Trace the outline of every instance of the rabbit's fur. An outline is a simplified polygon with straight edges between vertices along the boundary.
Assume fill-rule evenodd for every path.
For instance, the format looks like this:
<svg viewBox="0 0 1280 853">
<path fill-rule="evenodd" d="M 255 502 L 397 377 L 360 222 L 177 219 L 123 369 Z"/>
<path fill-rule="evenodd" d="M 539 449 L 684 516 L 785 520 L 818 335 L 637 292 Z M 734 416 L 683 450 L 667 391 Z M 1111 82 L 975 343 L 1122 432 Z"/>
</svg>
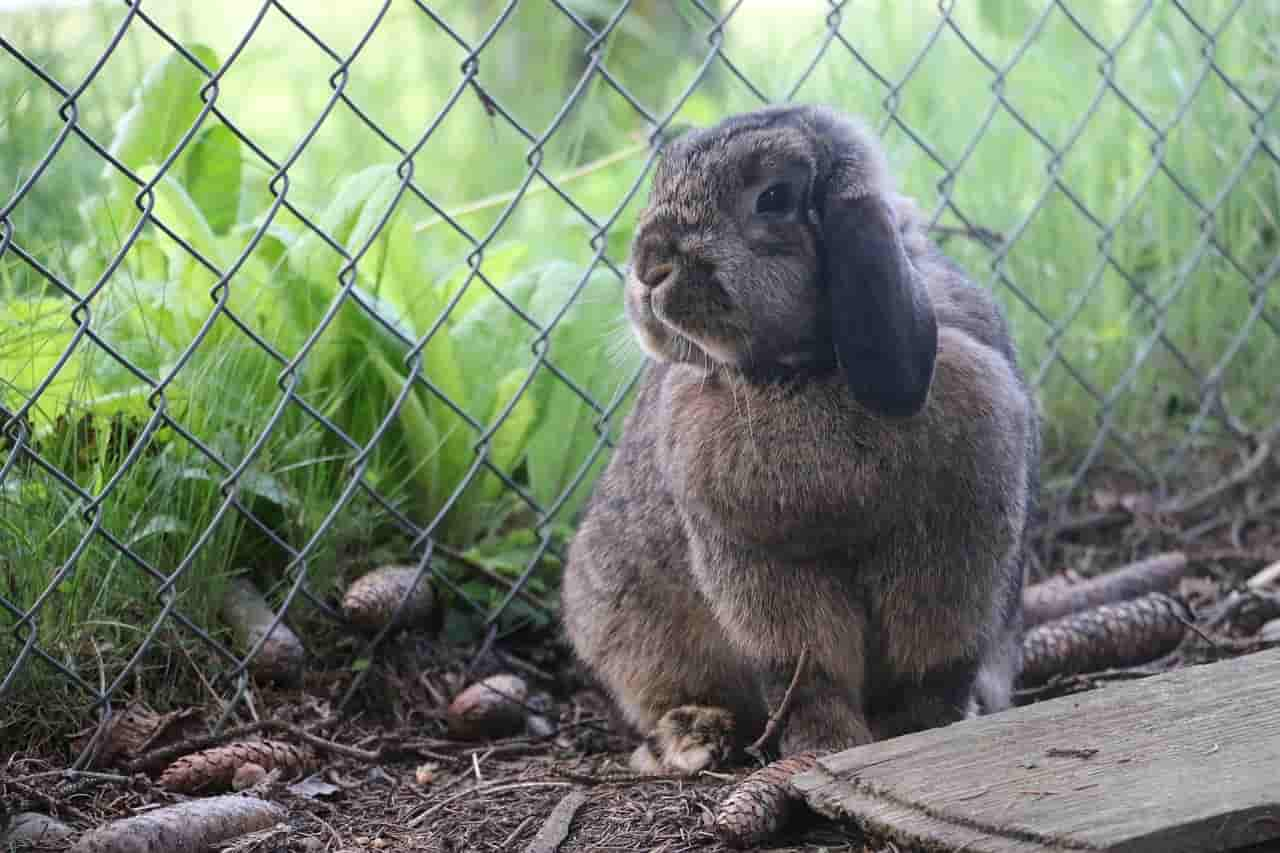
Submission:
<svg viewBox="0 0 1280 853">
<path fill-rule="evenodd" d="M 650 201 L 638 224 L 625 298 L 627 318 L 650 359 L 619 446 L 597 485 L 570 551 L 563 582 L 563 621 L 574 650 L 613 695 L 626 718 L 648 737 L 632 759 L 640 770 L 689 772 L 726 759 L 758 735 L 806 645 L 813 660 L 793 699 L 781 751 L 841 749 L 1007 707 L 1019 657 L 1025 526 L 1036 489 L 1038 423 L 1000 309 L 929 242 L 916 207 L 894 192 L 878 145 L 859 123 L 825 107 L 765 108 L 686 135 L 670 144 L 657 170 Z"/>
</svg>

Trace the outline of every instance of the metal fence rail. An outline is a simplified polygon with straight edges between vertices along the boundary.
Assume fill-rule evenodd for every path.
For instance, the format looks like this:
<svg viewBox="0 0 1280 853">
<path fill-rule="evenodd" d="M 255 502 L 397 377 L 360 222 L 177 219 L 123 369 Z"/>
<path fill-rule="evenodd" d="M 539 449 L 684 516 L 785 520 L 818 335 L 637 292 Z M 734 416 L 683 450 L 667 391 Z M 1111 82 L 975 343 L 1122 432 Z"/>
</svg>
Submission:
<svg viewBox="0 0 1280 853">
<path fill-rule="evenodd" d="M 413 0 L 419 24 L 461 58 L 442 107 L 415 117 L 420 130 L 411 140 L 386 131 L 350 81 L 352 70 L 385 23 L 390 1 L 384 2 L 348 51 L 325 42 L 298 3 L 263 1 L 216 69 L 166 29 L 144 2 L 123 1 L 127 10 L 82 77 L 60 80 L 33 58 L 30 46 L 0 32 L 2 70 L 57 99 L 57 130 L 0 204 L 0 262 L 61 299 L 73 332 L 48 372 L 0 411 L 0 506 L 18 507 L 13 496 L 35 478 L 64 498 L 74 544 L 49 556 L 45 588 L 30 596 L 0 580 L 0 626 L 11 635 L 12 659 L 0 659 L 0 698 L 32 668 L 47 668 L 72 685 L 85 706 L 109 710 L 168 629 L 193 639 L 219 666 L 217 686 L 233 709 L 246 690 L 248 654 L 231 649 L 205 620 L 193 616 L 177 591 L 226 525 L 234 521 L 284 556 L 277 620 L 308 608 L 342 619 L 313 582 L 331 526 L 358 503 L 375 522 L 410 540 L 421 578 L 443 585 L 483 620 L 491 643 L 502 615 L 545 559 L 560 548 L 553 533 L 611 445 L 629 385 L 599 399 L 559 356 L 554 335 L 565 313 L 600 275 L 619 286 L 625 273 L 625 212 L 641 201 L 643 184 L 688 100 L 714 77 L 761 104 L 803 98 L 814 74 L 834 74 L 875 96 L 881 110 L 870 118 L 935 180 L 927 208 L 940 237 L 977 237 L 986 263 L 970 270 L 1014 311 L 1023 335 L 1040 341 L 1027 366 L 1038 386 L 1064 373 L 1096 417 L 1093 439 L 1051 461 L 1058 478 L 1048 509 L 1064 506 L 1108 452 L 1148 484 L 1176 480 L 1208 441 L 1256 453 L 1280 427 L 1276 403 L 1241 410 L 1230 370 L 1242 349 L 1280 354 L 1279 254 L 1273 232 L 1263 263 L 1222 238 L 1225 205 L 1243 183 L 1280 168 L 1276 114 L 1280 88 L 1242 79 L 1220 59 L 1219 41 L 1243 27 L 1252 3 L 1190 4 L 1154 1 L 1125 3 L 1119 38 L 1108 38 L 1068 0 L 1005 5 L 1026 12 L 1005 56 L 988 57 L 954 2 L 928 7 L 929 25 L 905 66 L 879 68 L 865 46 L 872 4 L 813 0 L 826 20 L 803 56 L 778 57 L 792 72 L 790 85 L 776 90 L 752 80 L 728 31 L 757 13 L 753 2 L 585 3 L 551 0 L 481 4 L 493 14 L 477 38 L 457 23 L 462 5 Z M 396 210 L 412 202 L 443 220 L 425 245 L 445 247 L 469 269 L 444 313 L 454 311 L 466 291 L 501 301 L 520 321 L 528 346 L 522 377 L 505 406 L 488 420 L 455 401 L 424 355 L 445 327 L 444 315 L 423 333 L 411 334 L 358 284 Z M 146 172 L 130 166 L 83 118 L 85 94 L 129 38 L 142 33 L 160 39 L 199 76 L 200 85 L 181 94 L 196 111 L 175 145 Z M 159 371 L 140 366 L 122 342 L 102 328 L 99 305 L 144 233 L 161 233 L 208 276 L 208 312 L 182 351 Z M 126 179 L 139 216 L 89 287 L 60 271 L 44 236 L 18 226 L 17 214 L 52 168 L 70 155 L 99 159 L 115 180 Z M 147 419 L 120 436 L 121 458 L 106 477 L 90 483 L 72 473 L 36 434 L 35 422 L 62 369 L 89 350 L 146 388 Z M 269 18 L 329 61 L 328 98 L 287 155 L 271 155 L 240 122 L 223 84 Z M 163 205 L 163 182 L 207 128 L 229 129 L 263 173 L 269 202 L 235 255 L 220 261 Z M 157 564 L 106 519 L 121 485 L 160 446 L 176 443 L 217 474 L 218 501 L 191 548 L 174 564 Z M 282 351 L 233 301 L 248 265 L 286 215 L 342 258 L 314 327 L 296 351 Z M 422 181 L 419 156 L 468 99 L 479 99 L 495 133 L 518 135 L 525 155 L 520 178 L 483 234 L 467 226 Z M 297 199 L 297 166 L 319 134 L 339 115 L 363 125 L 397 167 L 386 206 L 355 242 L 337 234 Z M 587 260 L 558 312 L 533 317 L 485 267 L 509 220 L 534 191 L 556 195 L 578 223 Z M 229 326 L 274 362 L 278 392 L 248 445 L 231 450 L 192 425 L 174 390 L 195 356 Z M 421 392 L 453 411 L 468 433 L 466 475 L 432 518 L 416 519 L 369 475 L 379 445 Z M 42 636 L 40 625 L 71 578 L 101 571 L 104 560 L 146 582 L 153 605 L 121 664 L 92 676 Z M 308 396 L 304 379 L 340 313 L 355 311 L 401 347 L 403 384 L 363 434 L 355 434 Z M 435 568 L 458 554 L 438 531 L 451 508 L 487 473 L 518 503 L 537 539 L 521 569 L 484 603 Z M 532 494 L 511 462 L 500 459 L 495 438 L 537 382 L 566 387 L 594 423 L 597 438 L 550 504 Z M 602 214 L 579 201 L 550 164 L 548 152 L 573 112 L 603 91 L 644 133 L 643 165 Z M 486 79 L 517 6 L 533 4 L 577 33 L 576 75 L 558 112 L 536 127 Z M 342 448 L 335 499 L 326 514 L 296 524 L 265 517 L 247 484 L 266 444 L 299 429 L 314 430 Z M 1127 109 L 1146 127 L 1151 167 L 1113 210 L 1091 208 L 1068 169 L 1101 111 Z M 1066 205 L 1091 228 L 1090 271 L 1056 307 L 1042 306 L 1012 262 L 1021 240 L 1047 205 Z M 977 118 L 971 135 L 959 149 L 943 150 L 901 106 L 914 90 L 932 85 L 920 69 L 941 46 L 962 51 L 984 81 L 986 97 L 967 106 Z M 1199 59 L 1180 71 L 1187 84 L 1172 113 L 1153 114 L 1116 70 L 1132 35 L 1160 15 L 1170 16 L 1199 40 Z M 1103 385 L 1067 343 L 1077 319 L 1106 280 L 1116 279 L 1148 320 L 1125 368 Z M 630 21 L 655 9 L 680 16 L 691 34 L 689 75 L 654 103 L 641 92 L 645 69 L 612 65 L 609 45 Z M 1012 80 L 1038 61 L 1036 49 L 1049 26 L 1072 32 L 1079 43 L 1079 77 L 1061 84 L 1092 92 L 1066 135 L 1042 133 L 1038 111 L 1047 107 L 1011 96 Z M 1008 142 L 1033 148 L 1043 164 L 1033 202 L 993 235 L 987 227 L 995 213 L 960 200 L 976 150 Z M 1185 114 L 1212 89 L 1245 118 L 1249 136 L 1233 140 L 1237 163 L 1226 181 L 1206 188 L 1165 156 L 1183 131 Z M 1198 224 L 1193 243 L 1176 247 L 1179 263 L 1158 287 L 1121 252 L 1147 191 L 1168 181 Z M 1233 290 L 1248 305 L 1211 359 L 1166 322 L 1172 307 L 1197 287 L 1199 268 L 1209 258 L 1235 271 Z M 1124 405 L 1159 406 L 1134 390 L 1156 359 L 1178 370 L 1199 396 L 1180 402 L 1186 416 L 1158 449 L 1118 417 Z M 486 169 L 491 159 L 482 138 L 459 169 Z M 386 635 L 383 630 L 355 654 L 372 659 Z M 989 140 L 996 124 L 1006 127 L 999 143 Z"/>
</svg>

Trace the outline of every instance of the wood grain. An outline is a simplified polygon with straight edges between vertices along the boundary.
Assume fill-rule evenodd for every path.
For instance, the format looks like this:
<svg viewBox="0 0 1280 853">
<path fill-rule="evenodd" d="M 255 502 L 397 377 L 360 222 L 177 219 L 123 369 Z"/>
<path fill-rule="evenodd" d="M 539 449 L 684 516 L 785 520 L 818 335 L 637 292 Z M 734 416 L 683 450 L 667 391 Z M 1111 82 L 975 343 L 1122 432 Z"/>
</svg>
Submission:
<svg viewBox="0 0 1280 853">
<path fill-rule="evenodd" d="M 1141 681 L 1119 684 L 849 750 L 823 758 L 816 769 L 792 779 L 814 810 L 833 818 L 854 820 L 874 835 L 930 849 L 998 853 L 1041 853 L 1045 851 L 1100 850 L 1128 853 L 1192 853 L 1228 850 L 1280 837 L 1280 648 L 1226 661 L 1182 669 Z"/>
</svg>

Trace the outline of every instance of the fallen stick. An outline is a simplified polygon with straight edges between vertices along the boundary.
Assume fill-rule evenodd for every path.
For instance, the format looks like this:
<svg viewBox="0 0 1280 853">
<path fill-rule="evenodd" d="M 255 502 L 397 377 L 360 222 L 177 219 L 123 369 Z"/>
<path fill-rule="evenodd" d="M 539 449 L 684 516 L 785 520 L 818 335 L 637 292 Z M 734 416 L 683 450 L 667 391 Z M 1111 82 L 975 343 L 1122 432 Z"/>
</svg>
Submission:
<svg viewBox="0 0 1280 853">
<path fill-rule="evenodd" d="M 1026 633 L 1023 642 L 1023 663 L 1019 686 L 1031 686 L 1045 682 L 1055 675 L 1063 676 L 1141 664 L 1171 652 L 1181 643 L 1192 617 L 1189 610 L 1180 600 L 1161 593 L 1153 593 L 1134 600 L 1101 606 L 1036 626 Z"/>
<path fill-rule="evenodd" d="M 584 790 L 573 790 L 568 793 L 558 802 L 526 849 L 524 853 L 556 853 L 568 837 L 572 822 L 578 811 L 589 797 Z"/>
<path fill-rule="evenodd" d="M 284 732 L 323 752 L 334 754 L 366 762 L 379 762 L 387 756 L 384 750 L 370 751 L 351 746 L 347 746 L 318 736 L 315 732 L 329 728 L 339 722 L 338 718 L 330 717 L 304 728 L 281 720 L 265 720 L 225 730 L 219 734 L 194 738 L 148 752 L 129 763 L 126 768 L 132 773 L 143 772 L 149 773 L 174 759 L 193 752 L 269 731 Z"/>
<path fill-rule="evenodd" d="M 716 834 L 725 845 L 741 849 L 754 846 L 778 832 L 790 817 L 800 796 L 790 785 L 791 778 L 797 774 L 811 769 L 818 763 L 814 753 L 801 753 L 774 762 L 754 772 L 736 786 L 722 802 L 714 817 L 714 827 Z"/>
<path fill-rule="evenodd" d="M 765 753 L 773 748 L 789 715 L 796 688 L 806 672 L 810 653 L 809 647 L 806 643 L 798 657 L 792 677 L 778 706 L 770 715 L 762 733 L 744 752 L 765 764 Z"/>
<path fill-rule="evenodd" d="M 266 801 L 237 795 L 226 795 L 180 803 L 102 825 L 84 834 L 71 849 L 71 853 L 155 853 L 159 851 L 197 851 L 211 849 L 227 840 L 269 827 L 285 818 L 285 808 Z"/>
<path fill-rule="evenodd" d="M 1186 573 L 1188 560 L 1184 552 L 1170 552 L 1154 556 L 1105 573 L 1080 583 L 1067 585 L 1050 581 L 1032 585 L 1026 588 L 1023 595 L 1024 623 L 1028 628 L 1078 612 L 1103 605 L 1134 599 L 1149 593 L 1170 591 Z"/>
<path fill-rule="evenodd" d="M 1272 563 L 1252 576 L 1247 582 L 1247 586 L 1251 589 L 1256 590 L 1264 590 L 1280 581 L 1280 560 Z"/>
</svg>

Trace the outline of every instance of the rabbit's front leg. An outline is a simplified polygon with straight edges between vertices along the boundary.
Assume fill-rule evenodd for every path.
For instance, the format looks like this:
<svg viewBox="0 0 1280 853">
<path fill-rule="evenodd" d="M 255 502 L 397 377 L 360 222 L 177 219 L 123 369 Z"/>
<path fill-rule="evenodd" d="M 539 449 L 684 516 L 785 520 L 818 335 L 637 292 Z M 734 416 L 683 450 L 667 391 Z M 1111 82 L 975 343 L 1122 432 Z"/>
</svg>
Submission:
<svg viewBox="0 0 1280 853">
<path fill-rule="evenodd" d="M 800 673 L 791 697 L 782 731 L 780 750 L 783 757 L 808 752 L 827 754 L 870 743 L 875 739 L 859 700 L 861 690 L 852 689 L 850 684 L 835 679 L 824 668 L 811 666 Z M 773 675 L 770 685 L 771 704 L 776 713 L 780 709 L 790 675 L 779 668 Z"/>
</svg>

